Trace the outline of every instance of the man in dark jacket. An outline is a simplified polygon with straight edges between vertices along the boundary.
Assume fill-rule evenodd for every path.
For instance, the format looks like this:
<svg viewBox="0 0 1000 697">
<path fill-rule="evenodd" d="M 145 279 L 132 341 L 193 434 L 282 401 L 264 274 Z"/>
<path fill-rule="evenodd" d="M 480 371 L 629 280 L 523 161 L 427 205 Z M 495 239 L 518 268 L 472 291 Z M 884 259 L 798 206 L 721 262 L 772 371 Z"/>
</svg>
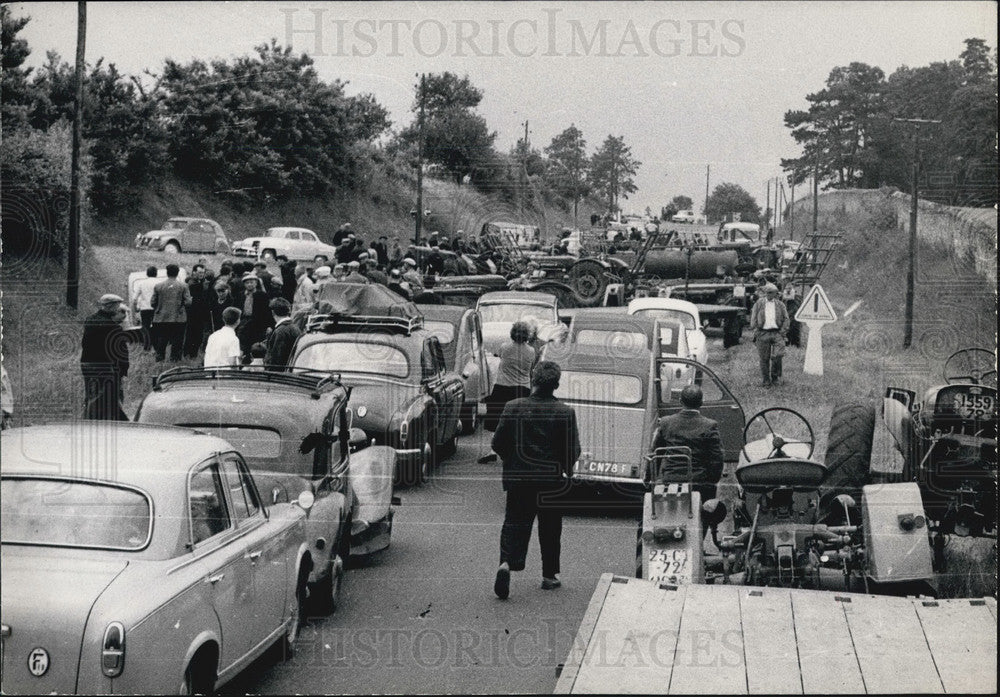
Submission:
<svg viewBox="0 0 1000 697">
<path fill-rule="evenodd" d="M 85 389 L 85 419 L 129 421 L 121 407 L 123 378 L 127 376 L 129 367 L 128 341 L 142 342 L 142 330 L 126 330 L 121 326 L 126 314 L 122 297 L 112 294 L 105 294 L 100 298 L 98 311 L 84 320 L 80 360 Z"/>
<path fill-rule="evenodd" d="M 558 579 L 562 522 L 562 512 L 552 497 L 567 488 L 571 469 L 581 454 L 575 411 L 554 397 L 561 375 L 560 367 L 552 361 L 541 361 L 532 369 L 532 395 L 507 402 L 492 440 L 492 448 L 503 461 L 502 482 L 507 495 L 505 515 L 500 544 L 500 566 L 496 575 L 494 591 L 502 600 L 509 596 L 510 572 L 524 570 L 528 546 L 534 519 L 538 517 L 538 533 L 542 559 L 542 588 L 547 590 L 557 588 L 562 584 Z"/>
<path fill-rule="evenodd" d="M 699 492 L 703 503 L 715 498 L 717 485 L 723 473 L 724 455 L 721 437 L 717 422 L 700 414 L 699 410 L 703 402 L 703 392 L 697 385 L 688 385 L 681 392 L 680 398 L 683 410 L 659 419 L 653 439 L 652 448 L 685 446 L 691 449 L 692 469 L 692 489 Z M 663 463 L 656 479 L 662 483 L 688 483 L 688 473 L 686 465 Z"/>
<path fill-rule="evenodd" d="M 376 256 L 375 261 L 379 268 L 384 269 L 388 266 L 389 260 L 389 256 L 388 239 L 386 235 L 381 235 L 376 242 L 371 245 L 371 250 L 375 252 Z"/>
<path fill-rule="evenodd" d="M 264 340 L 267 329 L 273 325 L 273 318 L 268 305 L 270 299 L 262 287 L 260 280 L 254 273 L 245 273 L 242 280 L 244 287 L 242 301 L 240 308 L 242 312 L 241 319 L 236 331 L 239 338 L 245 361 L 249 363 L 250 349 L 253 344 Z"/>
<path fill-rule="evenodd" d="M 281 370 L 285 369 L 291 356 L 296 341 L 301 334 L 300 330 L 291 320 L 291 304 L 283 298 L 275 298 L 270 301 L 269 305 L 275 324 L 274 328 L 267 337 L 266 344 L 267 351 L 264 360 L 264 364 L 268 369 Z"/>
<path fill-rule="evenodd" d="M 178 280 L 179 268 L 176 264 L 167 264 L 166 269 L 167 278 L 155 286 L 151 302 L 154 312 L 152 327 L 156 362 L 165 360 L 167 346 L 170 346 L 170 361 L 179 361 L 182 356 L 184 333 L 187 320 L 187 309 L 191 306 L 192 300 L 191 294 L 187 285 Z"/>
<path fill-rule="evenodd" d="M 192 274 L 187 280 L 188 289 L 191 297 L 191 304 L 187 312 L 187 322 L 185 332 L 184 355 L 191 358 L 197 357 L 206 337 L 205 329 L 210 324 L 209 313 L 209 302 L 213 293 L 213 284 L 212 279 L 208 278 L 205 266 L 201 264 L 195 264 L 192 268 Z"/>
</svg>

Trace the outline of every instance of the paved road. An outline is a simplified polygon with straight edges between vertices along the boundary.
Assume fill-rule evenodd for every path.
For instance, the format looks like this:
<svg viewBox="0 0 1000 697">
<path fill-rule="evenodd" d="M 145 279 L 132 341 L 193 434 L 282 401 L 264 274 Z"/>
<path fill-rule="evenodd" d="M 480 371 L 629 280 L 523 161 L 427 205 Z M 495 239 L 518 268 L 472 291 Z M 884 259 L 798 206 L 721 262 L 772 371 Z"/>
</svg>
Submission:
<svg viewBox="0 0 1000 697">
<path fill-rule="evenodd" d="M 313 620 L 303 631 L 295 658 L 288 662 L 258 661 L 224 689 L 227 694 L 418 693 L 527 693 L 551 691 L 556 681 L 556 666 L 563 661 L 600 574 L 608 572 L 630 575 L 634 572 L 635 517 L 632 512 L 576 514 L 566 517 L 562 541 L 562 588 L 552 591 L 540 590 L 541 570 L 537 539 L 532 540 L 526 572 L 513 574 L 511 599 L 500 602 L 492 592 L 504 506 L 497 464 L 479 465 L 475 459 L 485 451 L 490 433 L 479 432 L 459 440 L 458 452 L 438 469 L 431 483 L 421 488 L 399 490 L 403 503 L 397 512 L 391 547 L 364 565 L 347 571 L 341 608 L 332 617 Z"/>
</svg>

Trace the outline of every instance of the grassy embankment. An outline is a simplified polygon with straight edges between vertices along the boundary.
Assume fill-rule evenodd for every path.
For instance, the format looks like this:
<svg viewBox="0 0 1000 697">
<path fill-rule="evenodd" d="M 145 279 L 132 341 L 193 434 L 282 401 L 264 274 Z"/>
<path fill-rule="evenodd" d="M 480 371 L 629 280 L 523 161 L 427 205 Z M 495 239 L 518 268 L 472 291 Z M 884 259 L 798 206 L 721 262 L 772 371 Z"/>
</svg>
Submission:
<svg viewBox="0 0 1000 697">
<path fill-rule="evenodd" d="M 710 362 L 744 405 L 747 417 L 769 406 L 786 406 L 802 413 L 811 423 L 817 438 L 817 458 L 824 456 L 830 415 L 838 401 L 879 404 L 886 386 L 893 385 L 919 390 L 940 382 L 943 362 L 953 351 L 968 346 L 996 347 L 996 291 L 950 250 L 921 244 L 912 348 L 902 349 L 904 284 L 906 273 L 906 236 L 896 228 L 894 214 L 876 206 L 860 214 L 832 213 L 820 216 L 820 228 L 844 232 L 844 243 L 821 280 L 840 319 L 824 328 L 825 375 L 803 375 L 804 348 L 790 348 L 785 364 L 786 384 L 767 390 L 760 388 L 755 348 L 746 335 L 742 344 L 727 351 L 714 346 Z M 63 308 L 62 268 L 49 261 L 5 260 L 3 277 L 3 360 L 13 382 L 19 422 L 32 423 L 75 418 L 81 414 L 83 393 L 78 367 L 80 324 L 102 292 L 122 292 L 127 272 L 166 262 L 167 256 L 125 247 L 95 246 L 84 255 L 79 313 Z M 230 231 L 240 222 L 247 232 L 276 224 L 293 222 L 327 232 L 346 219 L 365 232 L 387 227 L 409 230 L 408 198 L 375 193 L 370 197 L 318 203 L 300 202 L 248 216 L 207 206 L 187 189 L 151 198 L 150 211 L 140 222 L 113 221 L 93 232 L 94 239 L 128 245 L 137 230 L 148 228 L 175 213 L 211 215 Z M 988 541 L 955 540 L 950 574 L 941 580 L 941 592 L 952 597 L 996 594 L 996 550 Z M 473 231 L 483 220 L 516 217 L 517 211 L 468 190 L 433 181 L 428 199 L 441 211 L 450 199 L 455 227 Z M 154 364 L 152 355 L 132 348 L 132 371 L 126 383 L 126 412 L 132 413 L 148 389 L 152 377 L 169 364 Z M 873 459 L 876 468 L 897 469 L 901 464 L 886 430 L 877 423 Z M 176 261 L 189 266 L 197 258 L 181 254 Z M 555 228 L 557 215 L 549 212 L 549 230 Z M 222 260 L 209 257 L 210 265 Z"/>
</svg>

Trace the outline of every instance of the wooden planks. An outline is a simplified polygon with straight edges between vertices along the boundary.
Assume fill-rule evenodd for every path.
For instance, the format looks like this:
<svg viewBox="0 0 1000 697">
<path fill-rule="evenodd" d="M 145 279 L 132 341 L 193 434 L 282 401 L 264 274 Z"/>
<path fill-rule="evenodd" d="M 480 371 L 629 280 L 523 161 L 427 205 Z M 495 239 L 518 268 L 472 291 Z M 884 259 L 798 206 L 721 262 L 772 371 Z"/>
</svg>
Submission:
<svg viewBox="0 0 1000 697">
<path fill-rule="evenodd" d="M 937 602 L 914 601 L 914 606 L 930 651 L 933 655 L 938 674 L 946 692 L 953 693 L 995 693 L 997 689 L 997 638 L 995 632 L 984 635 L 968 631 L 972 627 L 988 626 L 996 620 L 983 601 L 954 600 Z"/>
<path fill-rule="evenodd" d="M 604 575 L 590 604 L 555 692 L 599 693 L 724 694 L 997 692 L 995 600 L 940 600 L 942 601 L 792 589 L 694 585 L 666 590 L 649 581 Z"/>
<path fill-rule="evenodd" d="M 787 590 L 770 588 L 760 589 L 743 588 L 739 596 L 745 654 L 747 686 L 750 694 L 801 694 L 803 691 L 792 611 L 791 596 Z"/>
</svg>

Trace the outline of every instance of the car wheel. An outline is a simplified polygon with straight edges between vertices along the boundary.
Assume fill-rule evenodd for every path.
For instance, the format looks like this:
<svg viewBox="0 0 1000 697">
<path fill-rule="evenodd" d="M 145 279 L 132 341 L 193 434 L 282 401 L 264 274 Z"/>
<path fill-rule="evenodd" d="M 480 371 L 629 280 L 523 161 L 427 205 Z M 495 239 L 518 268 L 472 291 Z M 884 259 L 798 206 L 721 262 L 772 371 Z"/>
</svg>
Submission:
<svg viewBox="0 0 1000 697">
<path fill-rule="evenodd" d="M 863 486 L 872 482 L 871 459 L 876 414 L 873 406 L 861 403 L 842 403 L 835 406 L 831 418 L 825 462 L 827 473 L 824 478 L 820 503 L 820 513 L 828 512 L 827 508 L 838 494 L 845 493 L 859 497 Z M 841 511 L 828 511 L 838 516 Z"/>
<path fill-rule="evenodd" d="M 336 612 L 339 605 L 343 580 L 343 560 L 336 554 L 330 565 L 329 572 L 318 582 L 314 586 L 310 595 L 314 611 L 320 615 L 330 615 Z"/>
<path fill-rule="evenodd" d="M 464 404 L 463 414 L 461 419 L 462 423 L 462 435 L 470 435 L 476 432 L 479 423 L 479 417 L 478 412 L 479 402 L 473 402 Z"/>
<path fill-rule="evenodd" d="M 164 252 L 172 254 L 176 254 L 181 252 L 181 248 L 179 244 L 175 241 L 171 241 L 166 243 L 163 250 Z"/>
<path fill-rule="evenodd" d="M 185 671 L 183 681 L 179 693 L 183 695 L 209 695 L 214 692 L 217 672 L 217 662 L 211 650 L 203 648 L 194 656 Z"/>
<path fill-rule="evenodd" d="M 311 564 L 304 560 L 298 572 L 295 594 L 295 602 L 293 606 L 289 626 L 281 642 L 282 646 L 283 660 L 289 660 L 295 655 L 295 645 L 301 628 L 304 624 L 307 616 L 309 591 L 308 580 Z"/>
<path fill-rule="evenodd" d="M 432 460 L 432 450 L 429 442 L 425 442 L 422 452 L 419 458 L 415 461 L 408 462 L 400 466 L 399 475 L 399 483 L 404 486 L 420 486 L 429 480 L 430 469 Z"/>
<path fill-rule="evenodd" d="M 261 254 L 261 259 L 268 261 L 273 261 L 276 259 L 276 255 L 275 250 L 271 249 L 265 249 Z"/>
</svg>

